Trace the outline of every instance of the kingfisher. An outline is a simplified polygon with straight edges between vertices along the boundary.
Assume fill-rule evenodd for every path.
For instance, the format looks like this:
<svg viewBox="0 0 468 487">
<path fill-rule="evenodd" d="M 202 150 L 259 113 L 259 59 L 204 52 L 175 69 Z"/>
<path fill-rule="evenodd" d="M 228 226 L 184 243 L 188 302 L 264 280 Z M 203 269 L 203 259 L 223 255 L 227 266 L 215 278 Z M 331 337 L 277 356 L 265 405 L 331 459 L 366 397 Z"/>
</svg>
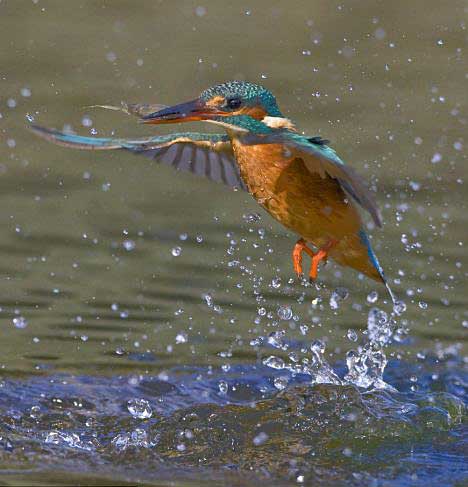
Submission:
<svg viewBox="0 0 468 487">
<path fill-rule="evenodd" d="M 373 196 L 355 170 L 343 162 L 325 139 L 318 136 L 309 137 L 298 132 L 294 124 L 282 114 L 272 93 L 262 86 L 244 81 L 229 81 L 206 89 L 194 100 L 172 106 L 122 103 L 120 107 L 97 105 L 103 108 L 123 111 L 128 114 L 135 115 L 145 124 L 165 124 L 198 121 L 210 122 L 223 128 L 222 134 L 184 132 L 141 138 L 108 138 L 81 136 L 31 124 L 31 129 L 42 138 L 66 147 L 90 150 L 124 150 L 225 184 L 231 188 L 248 191 L 271 216 L 300 237 L 294 245 L 291 256 L 294 270 L 299 277 L 303 277 L 303 255 L 307 254 L 312 259 L 308 275 L 311 282 L 316 280 L 320 264 L 330 258 L 341 265 L 350 267 L 385 285 L 393 302 L 395 297 L 391 290 L 365 230 L 358 207 L 367 210 L 378 227 L 383 223 Z"/>
</svg>

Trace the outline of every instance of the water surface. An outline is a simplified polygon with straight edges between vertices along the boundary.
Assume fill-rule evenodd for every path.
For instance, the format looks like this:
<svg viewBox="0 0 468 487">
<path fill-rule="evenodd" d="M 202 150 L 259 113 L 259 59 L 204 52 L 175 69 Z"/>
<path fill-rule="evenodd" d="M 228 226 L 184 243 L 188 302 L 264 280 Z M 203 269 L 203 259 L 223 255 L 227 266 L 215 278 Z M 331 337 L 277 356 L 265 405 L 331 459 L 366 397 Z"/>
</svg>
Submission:
<svg viewBox="0 0 468 487">
<path fill-rule="evenodd" d="M 409 485 L 462 485 L 466 480 L 466 389 L 466 224 L 466 39 L 464 2 L 452 1 L 449 8 L 437 2 L 265 2 L 132 2 L 78 1 L 70 3 L 20 1 L 0 1 L 1 76 L 0 107 L 0 318 L 2 323 L 0 392 L 2 483 L 112 483 L 252 485 L 262 478 L 272 484 L 404 486 Z M 319 288 L 302 284 L 293 277 L 289 254 L 296 237 L 278 225 L 248 196 L 123 153 L 74 152 L 39 141 L 25 130 L 27 114 L 40 124 L 61 128 L 68 125 L 83 134 L 143 136 L 154 132 L 122 114 L 92 110 L 85 106 L 125 102 L 174 103 L 191 99 L 209 85 L 234 78 L 262 83 L 274 92 L 283 111 L 310 135 L 321 135 L 375 187 L 385 221 L 382 231 L 369 227 L 374 247 L 406 312 L 393 317 L 391 340 L 386 322 L 369 330 L 369 313 L 376 307 L 389 315 L 392 310 L 381 287 L 331 263 L 321 270 Z M 358 368 L 350 375 L 346 363 L 348 351 L 354 350 Z M 366 348 L 371 337 L 387 346 Z M 192 130 L 211 130 L 194 124 Z"/>
</svg>

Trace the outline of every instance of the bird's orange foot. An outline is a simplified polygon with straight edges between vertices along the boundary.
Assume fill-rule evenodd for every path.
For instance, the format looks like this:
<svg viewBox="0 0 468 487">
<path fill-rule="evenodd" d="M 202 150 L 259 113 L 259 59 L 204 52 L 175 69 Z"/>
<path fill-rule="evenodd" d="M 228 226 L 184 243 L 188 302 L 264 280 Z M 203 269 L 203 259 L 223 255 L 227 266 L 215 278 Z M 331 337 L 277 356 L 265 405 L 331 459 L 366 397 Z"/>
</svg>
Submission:
<svg viewBox="0 0 468 487">
<path fill-rule="evenodd" d="M 305 252 L 312 257 L 316 254 L 308 247 L 305 240 L 301 238 L 296 243 L 293 249 L 292 256 L 294 270 L 298 277 L 301 278 L 303 274 L 302 265 L 302 253 Z"/>
<path fill-rule="evenodd" d="M 309 276 L 309 282 L 315 281 L 318 275 L 318 267 L 321 261 L 326 262 L 328 257 L 329 252 L 338 242 L 334 240 L 330 240 L 326 245 L 319 249 L 317 253 L 313 254 Z"/>
</svg>

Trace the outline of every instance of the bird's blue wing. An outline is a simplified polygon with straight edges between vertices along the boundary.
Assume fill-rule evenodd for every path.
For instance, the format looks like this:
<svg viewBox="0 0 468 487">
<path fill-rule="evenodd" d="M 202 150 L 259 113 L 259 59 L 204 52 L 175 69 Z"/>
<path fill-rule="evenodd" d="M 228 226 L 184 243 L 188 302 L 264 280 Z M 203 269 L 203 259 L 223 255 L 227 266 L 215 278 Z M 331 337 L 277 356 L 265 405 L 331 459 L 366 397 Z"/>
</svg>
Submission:
<svg viewBox="0 0 468 487">
<path fill-rule="evenodd" d="M 230 141 L 226 134 L 180 133 L 138 139 L 120 138 L 104 138 L 80 136 L 34 125 L 30 125 L 31 130 L 37 135 L 56 144 L 77 149 L 92 150 L 126 150 L 138 155 L 142 155 L 163 164 L 170 165 L 178 170 L 191 172 L 217 182 L 221 182 L 233 188 L 246 189 L 245 185 L 241 179 Z"/>
<path fill-rule="evenodd" d="M 324 178 L 327 175 L 337 180 L 345 191 L 359 204 L 370 213 L 376 225 L 381 226 L 382 222 L 381 217 L 373 196 L 361 178 L 354 169 L 344 163 L 338 156 L 334 150 L 325 144 L 319 144 L 312 142 L 307 138 L 297 133 L 288 132 L 281 137 L 282 142 L 299 157 L 301 157 L 309 170 L 320 173 Z"/>
</svg>

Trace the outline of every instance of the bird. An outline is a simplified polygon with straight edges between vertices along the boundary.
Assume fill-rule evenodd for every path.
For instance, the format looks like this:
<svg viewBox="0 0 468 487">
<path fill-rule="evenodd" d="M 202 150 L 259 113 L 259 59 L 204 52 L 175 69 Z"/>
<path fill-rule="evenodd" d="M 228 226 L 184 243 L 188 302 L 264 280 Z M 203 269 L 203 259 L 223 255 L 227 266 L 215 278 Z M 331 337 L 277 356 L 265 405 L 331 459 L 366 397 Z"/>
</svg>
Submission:
<svg viewBox="0 0 468 487">
<path fill-rule="evenodd" d="M 308 275 L 311 282 L 317 279 L 320 264 L 330 258 L 342 266 L 350 267 L 385 286 L 393 303 L 397 301 L 391 289 L 364 228 L 360 207 L 368 212 L 377 226 L 381 227 L 382 219 L 373 195 L 356 171 L 344 162 L 330 146 L 330 142 L 319 136 L 310 137 L 300 133 L 291 120 L 283 115 L 273 94 L 265 87 L 249 82 L 236 80 L 215 85 L 203 91 L 197 99 L 171 106 L 146 104 L 94 105 L 105 109 L 119 110 L 138 117 L 141 123 L 153 125 L 192 122 L 207 122 L 221 126 L 223 134 L 184 132 L 140 138 L 110 138 L 83 136 L 31 124 L 30 129 L 39 136 L 58 145 L 85 150 L 124 150 L 225 184 L 234 189 L 247 191 L 268 213 L 285 227 L 299 236 L 291 255 L 294 270 L 299 278 L 303 278 L 303 254 L 310 256 L 311 263 Z"/>
</svg>

